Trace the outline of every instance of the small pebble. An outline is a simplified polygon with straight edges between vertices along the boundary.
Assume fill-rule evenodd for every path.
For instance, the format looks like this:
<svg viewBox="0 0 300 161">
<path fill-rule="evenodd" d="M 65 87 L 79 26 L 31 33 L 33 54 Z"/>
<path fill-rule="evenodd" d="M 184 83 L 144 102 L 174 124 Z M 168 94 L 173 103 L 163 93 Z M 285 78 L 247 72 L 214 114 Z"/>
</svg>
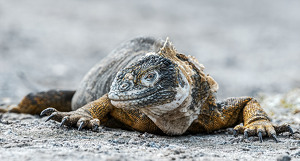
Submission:
<svg viewBox="0 0 300 161">
<path fill-rule="evenodd" d="M 292 158 L 288 155 L 282 155 L 278 157 L 277 156 L 277 161 L 290 161 L 291 159 Z"/>
<path fill-rule="evenodd" d="M 248 148 L 242 148 L 243 151 L 250 151 L 250 149 Z"/>
</svg>

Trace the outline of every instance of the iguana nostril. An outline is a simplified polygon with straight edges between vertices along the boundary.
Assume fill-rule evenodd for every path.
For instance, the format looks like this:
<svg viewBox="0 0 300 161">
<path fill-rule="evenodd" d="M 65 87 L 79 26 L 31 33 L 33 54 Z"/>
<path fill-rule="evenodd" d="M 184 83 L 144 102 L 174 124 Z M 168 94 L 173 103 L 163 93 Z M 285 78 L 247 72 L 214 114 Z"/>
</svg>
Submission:
<svg viewBox="0 0 300 161">
<path fill-rule="evenodd" d="M 128 89 L 130 85 L 129 82 L 125 82 L 123 83 L 119 86 L 119 90 L 122 90 L 123 91 Z"/>
</svg>

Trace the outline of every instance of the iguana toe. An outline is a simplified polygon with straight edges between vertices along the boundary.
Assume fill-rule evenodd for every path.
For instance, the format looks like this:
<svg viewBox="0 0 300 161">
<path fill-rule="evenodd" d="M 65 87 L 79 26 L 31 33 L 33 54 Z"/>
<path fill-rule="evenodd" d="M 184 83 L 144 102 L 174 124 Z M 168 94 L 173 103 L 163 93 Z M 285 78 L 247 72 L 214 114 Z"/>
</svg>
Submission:
<svg viewBox="0 0 300 161">
<path fill-rule="evenodd" d="M 63 114 L 66 112 L 60 112 L 55 109 L 51 107 L 49 108 L 48 108 L 42 111 L 40 115 L 41 116 L 50 116 L 44 121 L 46 122 L 50 120 L 60 121 L 59 122 L 63 119 L 63 117 L 67 115 Z"/>
<path fill-rule="evenodd" d="M 100 120 L 98 119 L 92 119 L 94 120 L 90 120 L 91 128 L 93 131 L 97 131 L 100 125 Z"/>
<path fill-rule="evenodd" d="M 53 120 L 60 122 L 60 123 L 59 127 L 66 126 L 71 126 L 76 127 L 79 129 L 77 130 L 82 130 L 83 128 L 92 129 L 93 131 L 97 131 L 99 126 L 100 126 L 100 120 L 96 118 L 93 118 L 89 113 L 85 113 L 83 110 L 67 112 L 60 112 L 53 108 L 48 108 L 44 110 L 43 110 L 40 115 L 43 116 L 45 115 L 49 117 L 46 120 L 46 121 Z"/>
<path fill-rule="evenodd" d="M 80 131 L 85 127 L 88 125 L 89 120 L 88 120 L 85 118 L 80 118 L 77 122 L 77 126 L 79 131 Z"/>
</svg>

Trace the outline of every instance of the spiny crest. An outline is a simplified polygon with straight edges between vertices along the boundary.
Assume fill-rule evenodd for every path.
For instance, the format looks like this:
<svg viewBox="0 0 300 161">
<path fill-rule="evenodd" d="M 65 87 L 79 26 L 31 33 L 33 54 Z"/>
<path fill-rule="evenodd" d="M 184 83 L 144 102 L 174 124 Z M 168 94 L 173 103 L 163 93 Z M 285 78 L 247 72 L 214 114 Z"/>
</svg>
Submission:
<svg viewBox="0 0 300 161">
<path fill-rule="evenodd" d="M 167 37 L 165 42 L 164 43 L 163 47 L 159 50 L 158 54 L 164 57 L 168 58 L 172 60 L 175 58 L 177 58 L 176 55 L 177 51 L 173 45 L 169 40 L 169 37 Z"/>
<path fill-rule="evenodd" d="M 218 89 L 218 84 L 211 76 L 207 75 L 205 75 L 203 71 L 205 67 L 201 64 L 198 61 L 195 57 L 189 55 L 187 56 L 183 54 L 178 53 L 177 51 L 171 42 L 170 42 L 168 36 L 165 41 L 163 46 L 158 53 L 160 55 L 173 61 L 174 63 L 178 65 L 180 64 L 179 68 L 181 68 L 181 70 L 186 77 L 189 82 L 193 81 L 191 79 L 191 78 L 195 73 L 196 75 L 195 71 L 197 70 L 199 75 L 201 75 L 202 79 L 207 81 L 210 87 L 210 91 L 213 93 L 215 93 Z M 193 68 L 194 65 L 197 68 Z"/>
</svg>

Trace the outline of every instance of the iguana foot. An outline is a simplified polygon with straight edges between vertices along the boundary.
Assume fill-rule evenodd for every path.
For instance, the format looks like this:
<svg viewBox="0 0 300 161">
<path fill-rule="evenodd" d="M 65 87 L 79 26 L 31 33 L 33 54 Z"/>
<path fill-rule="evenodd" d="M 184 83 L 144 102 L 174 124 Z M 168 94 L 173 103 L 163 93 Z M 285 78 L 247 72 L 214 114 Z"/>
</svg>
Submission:
<svg viewBox="0 0 300 161">
<path fill-rule="evenodd" d="M 44 110 L 43 110 L 40 115 L 43 116 L 49 116 L 46 120 L 46 121 L 53 120 L 60 122 L 60 127 L 62 127 L 64 125 L 69 126 L 73 126 L 78 127 L 78 130 L 82 130 L 84 128 L 91 129 L 94 131 L 96 131 L 100 125 L 100 123 L 99 119 L 94 119 L 90 114 L 85 111 L 84 111 L 81 109 L 75 110 L 77 111 L 65 112 L 60 112 L 58 111 L 54 108 L 48 108 Z"/>
<path fill-rule="evenodd" d="M 277 142 L 279 142 L 276 136 L 276 132 L 277 134 L 285 132 L 289 132 L 293 135 L 293 131 L 289 124 L 285 124 L 277 126 L 272 124 L 270 121 L 266 120 L 257 120 L 245 126 L 239 125 L 235 126 L 234 129 L 234 135 L 237 136 L 239 132 L 244 134 L 244 138 L 248 139 L 248 135 L 249 136 L 257 135 L 261 143 L 262 141 L 263 143 L 263 136 L 266 136 L 268 133 L 268 136 L 272 138 Z"/>
</svg>

